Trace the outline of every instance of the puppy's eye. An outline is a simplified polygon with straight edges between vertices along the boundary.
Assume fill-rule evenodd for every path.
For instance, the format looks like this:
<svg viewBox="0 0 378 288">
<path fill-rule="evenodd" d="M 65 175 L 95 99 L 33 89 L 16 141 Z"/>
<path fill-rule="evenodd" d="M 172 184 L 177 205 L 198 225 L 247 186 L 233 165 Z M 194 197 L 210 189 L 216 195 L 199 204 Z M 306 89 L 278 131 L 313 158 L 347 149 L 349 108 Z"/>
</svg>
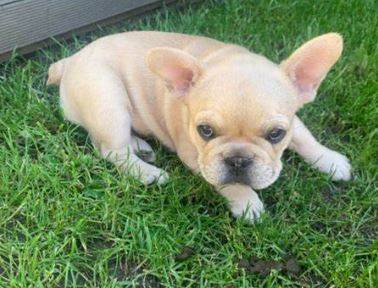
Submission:
<svg viewBox="0 0 378 288">
<path fill-rule="evenodd" d="M 286 135 L 286 131 L 280 128 L 274 128 L 270 130 L 266 136 L 266 141 L 267 139 L 270 143 L 275 144 L 279 143 L 285 136 Z"/>
<path fill-rule="evenodd" d="M 209 140 L 215 136 L 214 130 L 208 125 L 204 124 L 203 125 L 199 125 L 197 126 L 197 130 L 201 137 L 205 140 Z"/>
</svg>

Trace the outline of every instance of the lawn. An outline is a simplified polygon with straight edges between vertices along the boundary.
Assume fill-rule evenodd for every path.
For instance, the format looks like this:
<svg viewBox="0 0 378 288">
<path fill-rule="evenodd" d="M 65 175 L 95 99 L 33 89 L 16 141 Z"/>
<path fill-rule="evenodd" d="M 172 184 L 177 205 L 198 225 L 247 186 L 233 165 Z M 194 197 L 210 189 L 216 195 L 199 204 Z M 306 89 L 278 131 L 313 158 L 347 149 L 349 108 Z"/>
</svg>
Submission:
<svg viewBox="0 0 378 288">
<path fill-rule="evenodd" d="M 67 42 L 60 41 L 28 58 L 16 56 L 0 66 L 0 287 L 279 287 L 378 287 L 378 222 L 377 218 L 378 100 L 377 68 L 378 58 L 378 19 L 375 1 L 244 1 L 230 0 L 196 5 L 181 9 L 169 8 L 134 22 L 127 21 L 110 27 L 101 27 L 96 31 Z M 279 63 L 304 41 L 328 31 L 339 31 L 345 38 L 345 49 L 342 57 L 321 87 L 316 101 L 300 110 L 300 116 L 321 142 L 348 155 L 354 168 L 353 180 L 343 183 L 332 182 L 329 177 L 312 169 L 291 151 L 285 152 L 283 173 L 275 184 L 259 193 L 267 208 L 267 215 L 256 225 L 233 219 L 224 200 L 200 177 L 189 172 L 174 154 L 170 153 L 153 140 L 151 142 L 158 152 L 158 166 L 163 167 L 171 174 L 170 182 L 162 187 L 154 186 L 146 187 L 120 172 L 96 154 L 84 130 L 64 121 L 58 103 L 58 89 L 45 87 L 46 73 L 49 64 L 80 49 L 93 39 L 119 31 L 152 29 L 204 35 L 245 46 Z"/>
</svg>

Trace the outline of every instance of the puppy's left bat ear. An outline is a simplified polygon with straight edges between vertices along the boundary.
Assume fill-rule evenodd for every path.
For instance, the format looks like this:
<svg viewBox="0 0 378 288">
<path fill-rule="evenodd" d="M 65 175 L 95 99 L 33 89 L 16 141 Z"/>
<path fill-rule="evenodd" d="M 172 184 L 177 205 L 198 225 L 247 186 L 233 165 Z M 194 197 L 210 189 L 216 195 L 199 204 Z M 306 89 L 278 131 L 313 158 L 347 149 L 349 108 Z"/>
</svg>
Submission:
<svg viewBox="0 0 378 288">
<path fill-rule="evenodd" d="M 182 97 L 186 95 L 197 80 L 201 73 L 200 63 L 197 59 L 188 53 L 178 49 L 167 47 L 152 48 L 147 54 L 146 61 L 149 69 L 163 80 L 164 80 L 169 90 L 178 97 Z"/>
<path fill-rule="evenodd" d="M 336 33 L 328 33 L 315 38 L 307 42 L 299 48 L 286 60 L 281 63 L 280 66 L 289 77 L 295 86 L 298 92 L 300 105 L 313 101 L 315 97 L 318 88 L 330 69 L 334 65 L 341 55 L 343 47 L 343 40 L 340 34 Z"/>
</svg>

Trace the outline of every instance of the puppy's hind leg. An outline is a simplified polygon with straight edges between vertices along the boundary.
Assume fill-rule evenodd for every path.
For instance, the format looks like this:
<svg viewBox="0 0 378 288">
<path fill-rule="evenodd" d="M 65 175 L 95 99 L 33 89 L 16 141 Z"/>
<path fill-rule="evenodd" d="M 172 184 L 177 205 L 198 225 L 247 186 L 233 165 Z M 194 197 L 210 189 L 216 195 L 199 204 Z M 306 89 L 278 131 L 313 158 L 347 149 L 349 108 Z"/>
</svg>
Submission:
<svg viewBox="0 0 378 288">
<path fill-rule="evenodd" d="M 293 137 L 291 142 L 289 148 L 295 151 L 304 158 L 304 160 L 319 170 L 332 176 L 332 180 L 349 180 L 351 177 L 351 167 L 349 161 L 345 156 L 322 145 L 315 139 L 311 133 L 297 116 L 294 117 L 294 126 Z"/>
<path fill-rule="evenodd" d="M 131 133 L 131 119 L 129 98 L 121 80 L 115 72 L 105 66 L 97 65 L 95 72 L 91 66 L 82 66 L 80 70 L 72 69 L 65 79 L 66 83 L 64 94 L 66 97 L 63 108 L 73 107 L 78 116 L 76 122 L 86 128 L 89 133 L 94 145 L 100 152 L 102 156 L 127 173 L 138 179 L 145 184 L 150 184 L 155 181 L 159 184 L 164 183 L 168 178 L 167 173 L 161 169 L 147 163 L 142 160 L 134 153 L 133 140 Z M 86 79 L 77 85 L 77 78 Z M 76 75 L 79 71 L 81 75 Z"/>
<path fill-rule="evenodd" d="M 132 148 L 130 144 L 129 146 L 128 146 L 117 149 L 118 148 L 109 148 L 102 146 L 101 151 L 102 156 L 110 161 L 123 170 L 127 173 L 138 179 L 143 183 L 147 185 L 154 183 L 161 184 L 165 183 L 168 179 L 168 175 L 165 171 L 147 163 L 142 160 L 136 155 L 132 152 Z"/>
<path fill-rule="evenodd" d="M 105 131 L 101 128 L 96 133 L 92 128 L 90 132 L 93 138 L 96 139 L 96 134 L 102 134 L 102 140 L 97 140 L 100 144 L 100 152 L 102 156 L 110 161 L 125 172 L 138 179 L 145 184 L 151 184 L 154 182 L 161 184 L 165 183 L 168 179 L 168 175 L 165 171 L 147 163 L 138 157 L 135 153 L 134 145 L 136 140 L 131 134 L 131 126 L 130 115 L 126 109 L 119 110 L 115 109 L 111 110 L 109 106 L 106 112 L 112 115 L 112 120 L 106 124 L 106 119 L 101 119 L 101 115 L 99 115 L 97 120 L 107 125 Z M 121 113 L 117 113 L 118 110 Z"/>
</svg>

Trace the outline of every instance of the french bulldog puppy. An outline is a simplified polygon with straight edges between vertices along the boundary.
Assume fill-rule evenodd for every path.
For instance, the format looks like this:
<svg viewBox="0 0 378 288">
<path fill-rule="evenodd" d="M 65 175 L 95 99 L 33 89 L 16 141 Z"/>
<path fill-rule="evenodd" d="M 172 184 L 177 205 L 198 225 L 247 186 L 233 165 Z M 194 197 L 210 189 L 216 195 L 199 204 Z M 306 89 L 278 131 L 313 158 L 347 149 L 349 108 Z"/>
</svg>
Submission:
<svg viewBox="0 0 378 288">
<path fill-rule="evenodd" d="M 52 65 L 49 70 L 48 84 L 60 85 L 60 102 L 67 119 L 85 128 L 102 156 L 146 184 L 167 182 L 168 173 L 148 163 L 154 160 L 152 148 L 140 136 L 154 136 L 164 145 L 177 153 L 181 160 L 192 170 L 200 173 L 222 195 L 228 199 L 233 216 L 243 216 L 252 221 L 258 218 L 263 211 L 263 204 L 254 190 L 268 188 L 278 177 L 282 168 L 280 157 L 286 148 L 293 149 L 311 165 L 323 172 L 330 174 L 334 180 L 348 180 L 351 176 L 351 167 L 346 157 L 319 144 L 295 113 L 305 104 L 314 100 L 318 88 L 328 72 L 341 55 L 343 44 L 340 34 L 330 33 L 317 37 L 304 44 L 282 63 L 277 64 L 240 46 L 228 44 L 204 37 L 158 32 L 128 32 L 105 37 L 95 41 L 72 56 L 61 60 Z"/>
</svg>

